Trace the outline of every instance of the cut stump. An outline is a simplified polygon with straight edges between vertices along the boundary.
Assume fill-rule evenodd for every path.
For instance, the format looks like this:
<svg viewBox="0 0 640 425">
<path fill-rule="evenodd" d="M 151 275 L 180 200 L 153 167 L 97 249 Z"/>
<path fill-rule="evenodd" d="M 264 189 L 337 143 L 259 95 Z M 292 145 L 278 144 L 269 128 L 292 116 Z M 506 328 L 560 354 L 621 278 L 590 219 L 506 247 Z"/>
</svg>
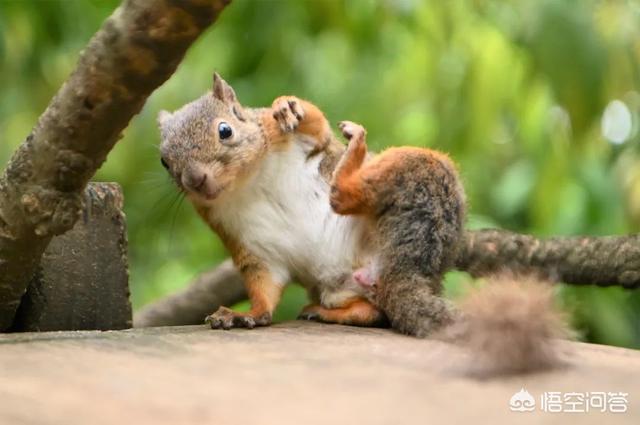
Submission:
<svg viewBox="0 0 640 425">
<path fill-rule="evenodd" d="M 91 183 L 85 191 L 83 214 L 70 232 L 53 238 L 44 253 L 37 271 L 21 301 L 12 327 L 12 331 L 98 330 L 106 330 L 130 328 L 132 324 L 132 312 L 129 298 L 126 225 L 123 211 L 123 197 L 121 187 L 115 183 Z"/>
</svg>

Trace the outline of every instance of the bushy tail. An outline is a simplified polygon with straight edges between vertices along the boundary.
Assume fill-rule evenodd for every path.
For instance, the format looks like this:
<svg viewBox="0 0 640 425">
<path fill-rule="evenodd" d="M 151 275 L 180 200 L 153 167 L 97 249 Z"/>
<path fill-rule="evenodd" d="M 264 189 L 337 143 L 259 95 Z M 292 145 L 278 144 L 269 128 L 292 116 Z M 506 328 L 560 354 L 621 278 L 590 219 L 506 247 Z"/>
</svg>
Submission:
<svg viewBox="0 0 640 425">
<path fill-rule="evenodd" d="M 453 303 L 439 296 L 441 283 L 441 277 L 425 277 L 417 275 L 408 277 L 396 278 L 393 283 L 382 286 L 378 295 L 377 304 L 382 308 L 389 320 L 392 328 L 398 332 L 422 338 L 432 335 L 444 327 L 449 327 L 457 322 L 458 313 Z"/>
<path fill-rule="evenodd" d="M 472 290 L 458 303 L 460 315 L 454 324 L 444 329 L 440 335 L 446 340 L 456 343 L 466 350 L 469 361 L 469 373 L 490 376 L 538 371 L 555 367 L 562 364 L 557 347 L 557 339 L 572 336 L 563 314 L 555 307 L 551 285 L 531 277 L 522 276 L 516 277 L 504 275 L 491 278 L 482 286 Z"/>
</svg>

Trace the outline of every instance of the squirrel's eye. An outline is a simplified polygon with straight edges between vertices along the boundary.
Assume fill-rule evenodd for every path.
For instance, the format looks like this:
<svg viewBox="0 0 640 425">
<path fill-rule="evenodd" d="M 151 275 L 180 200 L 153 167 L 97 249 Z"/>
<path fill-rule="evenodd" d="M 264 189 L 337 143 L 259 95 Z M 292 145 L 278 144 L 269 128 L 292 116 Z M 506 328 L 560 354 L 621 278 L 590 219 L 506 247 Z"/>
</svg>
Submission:
<svg viewBox="0 0 640 425">
<path fill-rule="evenodd" d="M 224 122 L 220 122 L 218 126 L 219 140 L 224 140 L 229 138 L 233 135 L 233 131 L 231 127 L 228 123 Z"/>
<path fill-rule="evenodd" d="M 164 168 L 168 170 L 169 168 L 169 166 L 165 159 L 161 157 L 161 163 Z"/>
</svg>

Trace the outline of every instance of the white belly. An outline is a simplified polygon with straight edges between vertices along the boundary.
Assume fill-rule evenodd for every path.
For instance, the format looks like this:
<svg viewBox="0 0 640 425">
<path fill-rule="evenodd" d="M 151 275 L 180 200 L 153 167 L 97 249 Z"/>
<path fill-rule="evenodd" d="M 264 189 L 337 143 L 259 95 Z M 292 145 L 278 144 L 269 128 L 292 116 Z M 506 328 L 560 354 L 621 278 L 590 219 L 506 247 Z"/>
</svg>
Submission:
<svg viewBox="0 0 640 425">
<path fill-rule="evenodd" d="M 358 217 L 336 215 L 331 209 L 329 202 L 329 187 L 320 174 L 318 168 L 322 155 L 307 159 L 303 147 L 293 143 L 288 151 L 270 153 L 255 176 L 240 191 L 226 195 L 222 207 L 212 209 L 212 219 L 216 221 L 251 253 L 264 261 L 277 282 L 284 284 L 295 279 L 309 288 L 318 288 L 321 295 L 330 304 L 339 303 L 341 297 L 352 296 L 359 290 L 348 281 L 354 268 L 357 264 L 366 224 Z"/>
</svg>

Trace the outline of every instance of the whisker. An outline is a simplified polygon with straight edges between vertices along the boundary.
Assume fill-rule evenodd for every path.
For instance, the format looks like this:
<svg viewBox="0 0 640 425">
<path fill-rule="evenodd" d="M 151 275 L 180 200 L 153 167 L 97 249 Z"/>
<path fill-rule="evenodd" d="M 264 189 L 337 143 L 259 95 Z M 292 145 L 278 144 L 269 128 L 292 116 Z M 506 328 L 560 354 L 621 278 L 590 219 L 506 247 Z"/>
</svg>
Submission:
<svg viewBox="0 0 640 425">
<path fill-rule="evenodd" d="M 176 219 L 184 200 L 186 196 L 186 192 L 180 190 L 177 200 L 175 211 L 172 218 L 169 236 L 169 250 L 171 251 L 173 244 L 173 240 L 175 227 Z"/>
<path fill-rule="evenodd" d="M 148 209 L 156 214 L 151 217 L 157 217 L 164 214 L 172 209 L 173 206 L 180 195 L 180 192 L 175 192 L 175 189 L 167 187 L 165 191 Z M 161 206 L 164 201 L 165 205 Z"/>
</svg>

